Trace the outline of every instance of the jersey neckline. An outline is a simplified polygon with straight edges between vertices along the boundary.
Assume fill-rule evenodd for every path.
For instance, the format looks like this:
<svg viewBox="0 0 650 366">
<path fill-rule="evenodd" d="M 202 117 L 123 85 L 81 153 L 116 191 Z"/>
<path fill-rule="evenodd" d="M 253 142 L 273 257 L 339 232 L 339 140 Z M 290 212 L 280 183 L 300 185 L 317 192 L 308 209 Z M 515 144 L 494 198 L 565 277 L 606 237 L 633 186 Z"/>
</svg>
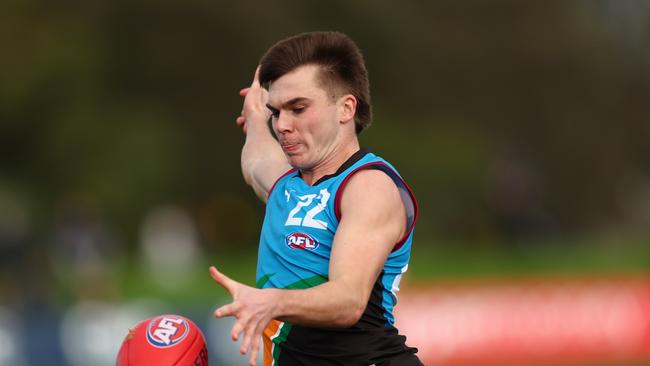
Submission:
<svg viewBox="0 0 650 366">
<path fill-rule="evenodd" d="M 339 167 L 335 173 L 331 174 L 325 175 L 316 181 L 312 186 L 315 186 L 331 178 L 333 178 L 339 175 L 349 168 L 370 152 L 365 148 L 361 148 L 352 155 Z M 302 175 L 300 171 L 299 175 L 302 180 Z"/>
</svg>

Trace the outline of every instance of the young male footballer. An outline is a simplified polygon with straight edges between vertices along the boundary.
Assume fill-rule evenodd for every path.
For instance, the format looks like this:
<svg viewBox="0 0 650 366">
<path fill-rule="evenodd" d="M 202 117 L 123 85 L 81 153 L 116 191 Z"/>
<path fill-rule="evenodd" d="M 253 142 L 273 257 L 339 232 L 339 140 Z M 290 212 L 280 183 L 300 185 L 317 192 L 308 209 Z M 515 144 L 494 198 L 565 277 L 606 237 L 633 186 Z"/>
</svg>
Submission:
<svg viewBox="0 0 650 366">
<path fill-rule="evenodd" d="M 251 85 L 239 93 L 244 99 L 242 113 L 236 120 L 247 136 L 240 158 L 244 179 L 267 205 L 260 238 L 257 273 L 257 289 L 244 285 L 210 267 L 210 275 L 231 294 L 233 301 L 215 310 L 215 317 L 233 316 L 237 319 L 231 333 L 234 341 L 243 335 L 240 350 L 243 355 L 250 351 L 250 364 L 254 365 L 262 341 L 264 345 L 264 364 L 285 366 L 302 365 L 398 365 L 403 366 L 422 365 L 416 355 L 417 349 L 408 346 L 394 325 L 393 309 L 399 282 L 408 265 L 418 206 L 413 193 L 391 164 L 370 152 L 360 148 L 358 136 L 372 121 L 368 76 L 363 57 L 355 43 L 344 34 L 335 32 L 311 32 L 284 39 L 270 48 L 262 58 Z M 269 117 L 275 138 L 268 128 Z"/>
</svg>

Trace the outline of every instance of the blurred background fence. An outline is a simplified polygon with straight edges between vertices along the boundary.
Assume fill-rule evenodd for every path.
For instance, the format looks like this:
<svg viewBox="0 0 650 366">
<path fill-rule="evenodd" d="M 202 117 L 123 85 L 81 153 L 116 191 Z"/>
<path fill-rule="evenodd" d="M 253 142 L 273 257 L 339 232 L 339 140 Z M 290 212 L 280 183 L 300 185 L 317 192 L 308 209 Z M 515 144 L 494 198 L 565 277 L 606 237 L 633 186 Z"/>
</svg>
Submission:
<svg viewBox="0 0 650 366">
<path fill-rule="evenodd" d="M 422 209 L 402 306 L 404 330 L 431 364 L 461 363 L 572 364 L 631 364 L 648 362 L 647 283 L 650 262 L 650 3 L 643 1 L 403 1 L 277 1 L 64 1 L 6 0 L 0 4 L 0 334 L 0 365 L 111 365 L 127 328 L 145 317 L 165 312 L 189 315 L 207 334 L 214 365 L 243 363 L 227 336 L 229 322 L 211 319 L 211 310 L 228 299 L 206 274 L 211 263 L 246 283 L 254 283 L 256 245 L 264 208 L 240 179 L 239 154 L 243 138 L 234 121 L 242 106 L 237 91 L 249 83 L 260 55 L 279 38 L 310 30 L 340 30 L 352 36 L 364 52 L 371 79 L 375 118 L 373 127 L 361 135 L 362 144 L 394 163 L 415 191 Z M 519 309 L 502 289 L 514 286 L 534 293 L 524 303 L 546 315 L 540 322 L 482 323 L 481 327 L 516 332 L 537 327 L 552 331 L 559 321 L 555 314 L 582 310 L 571 299 L 592 298 L 592 313 L 638 311 L 629 318 L 609 318 L 612 324 L 642 324 L 623 331 L 629 342 L 604 355 L 583 350 L 567 335 L 564 343 L 523 353 L 505 337 L 487 336 L 487 344 L 512 347 L 482 354 L 480 346 L 469 362 L 448 351 L 464 347 L 443 336 L 453 327 L 461 341 L 470 315 L 450 311 L 468 303 L 449 301 L 476 293 L 477 308 Z M 432 326 L 430 339 L 413 326 L 413 308 L 431 316 L 414 320 Z M 604 290 L 592 281 L 612 281 L 629 293 Z M 594 328 L 576 326 L 586 338 Z M 617 308 L 611 298 L 625 298 Z"/>
</svg>

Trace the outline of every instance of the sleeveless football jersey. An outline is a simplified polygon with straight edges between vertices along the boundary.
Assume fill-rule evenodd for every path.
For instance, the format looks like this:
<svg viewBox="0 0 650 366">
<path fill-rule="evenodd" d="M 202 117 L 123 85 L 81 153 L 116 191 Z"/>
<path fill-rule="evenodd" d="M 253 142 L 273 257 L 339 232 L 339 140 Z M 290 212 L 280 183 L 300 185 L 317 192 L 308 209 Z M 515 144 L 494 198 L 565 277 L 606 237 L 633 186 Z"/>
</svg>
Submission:
<svg viewBox="0 0 650 366">
<path fill-rule="evenodd" d="M 399 335 L 394 325 L 393 308 L 397 302 L 396 294 L 402 274 L 407 270 L 414 227 L 417 215 L 417 205 L 413 193 L 396 171 L 389 163 L 374 154 L 361 150 L 347 160 L 335 174 L 325 176 L 311 186 L 304 182 L 298 170 L 293 169 L 280 177 L 269 193 L 259 247 L 256 281 L 259 288 L 301 289 L 315 286 L 327 281 L 332 244 L 340 218 L 340 202 L 343 190 L 349 178 L 356 172 L 363 169 L 377 169 L 386 173 L 396 184 L 406 208 L 406 222 L 407 232 L 403 239 L 395 244 L 374 286 L 366 309 L 357 324 L 349 328 L 318 328 L 301 326 L 272 320 L 264 333 L 265 365 L 378 365 L 387 360 L 401 355 L 416 353 L 417 349 L 405 346 L 405 337 Z"/>
</svg>

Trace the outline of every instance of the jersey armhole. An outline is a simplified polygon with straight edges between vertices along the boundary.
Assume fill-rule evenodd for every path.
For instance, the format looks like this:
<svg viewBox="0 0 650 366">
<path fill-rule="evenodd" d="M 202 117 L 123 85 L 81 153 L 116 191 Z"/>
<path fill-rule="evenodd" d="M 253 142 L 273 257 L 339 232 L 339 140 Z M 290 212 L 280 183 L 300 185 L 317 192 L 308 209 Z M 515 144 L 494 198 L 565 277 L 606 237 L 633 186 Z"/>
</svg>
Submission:
<svg viewBox="0 0 650 366">
<path fill-rule="evenodd" d="M 293 168 L 288 171 L 284 173 L 279 177 L 277 179 L 271 187 L 268 192 L 267 200 L 270 197 L 273 190 L 280 180 L 281 180 L 285 177 L 297 171 L 297 169 L 295 168 Z"/>
<path fill-rule="evenodd" d="M 396 184 L 406 211 L 407 229 L 403 237 L 396 243 L 391 252 L 394 252 L 401 248 L 403 244 L 407 241 L 413 230 L 418 217 L 418 204 L 411 188 L 406 183 L 393 169 L 383 162 L 372 162 L 363 165 L 355 169 L 344 178 L 337 190 L 334 202 L 334 212 L 337 220 L 340 221 L 341 217 L 340 204 L 343 192 L 350 178 L 359 171 L 366 169 L 375 169 L 380 170 L 387 174 L 393 181 Z"/>
</svg>

